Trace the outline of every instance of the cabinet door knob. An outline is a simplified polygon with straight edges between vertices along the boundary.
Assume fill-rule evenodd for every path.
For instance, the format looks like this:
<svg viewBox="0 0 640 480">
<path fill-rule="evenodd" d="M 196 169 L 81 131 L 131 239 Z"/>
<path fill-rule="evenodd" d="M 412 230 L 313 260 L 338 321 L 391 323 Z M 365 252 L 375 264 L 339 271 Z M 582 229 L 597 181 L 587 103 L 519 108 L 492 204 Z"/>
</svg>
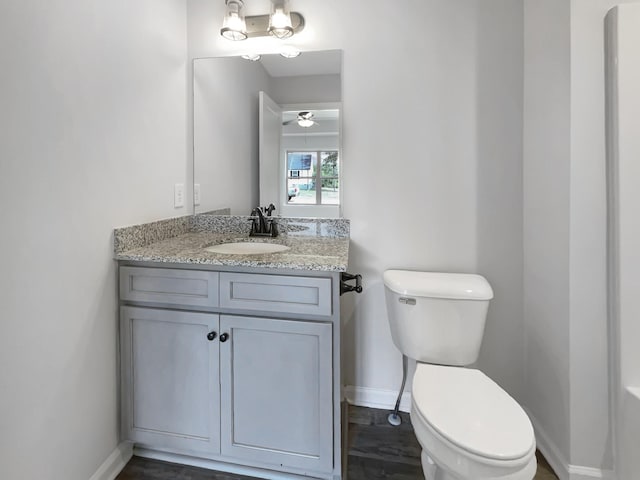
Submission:
<svg viewBox="0 0 640 480">
<path fill-rule="evenodd" d="M 228 340 L 229 336 L 229 334 L 228 333 L 224 333 L 220 335 L 220 342 L 226 342 Z"/>
<path fill-rule="evenodd" d="M 216 337 L 217 335 L 215 331 L 212 331 L 207 334 L 207 338 L 209 341 L 213 341 Z"/>
</svg>

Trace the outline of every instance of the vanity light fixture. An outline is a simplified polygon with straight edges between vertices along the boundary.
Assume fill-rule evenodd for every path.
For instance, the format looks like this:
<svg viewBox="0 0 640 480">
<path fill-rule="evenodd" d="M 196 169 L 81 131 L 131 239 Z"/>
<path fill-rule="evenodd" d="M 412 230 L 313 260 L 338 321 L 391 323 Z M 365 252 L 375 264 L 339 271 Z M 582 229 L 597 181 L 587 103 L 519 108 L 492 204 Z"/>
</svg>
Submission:
<svg viewBox="0 0 640 480">
<path fill-rule="evenodd" d="M 244 4 L 242 0 L 226 0 L 226 4 L 227 8 L 223 23 L 223 26 L 220 32 L 224 38 L 235 41 L 243 40 L 247 38 L 247 32 L 246 23 L 243 10 L 244 8 Z"/>
<path fill-rule="evenodd" d="M 294 47 L 290 46 L 286 46 L 281 49 L 280 54 L 282 57 L 287 58 L 295 58 L 301 55 L 301 51 L 298 49 Z"/>
<path fill-rule="evenodd" d="M 272 0 L 270 15 L 244 16 L 244 0 L 225 0 L 227 8 L 221 33 L 224 38 L 235 41 L 243 40 L 247 38 L 270 36 L 282 39 L 287 38 L 303 30 L 305 26 L 304 16 L 297 12 L 291 12 L 289 8 L 289 0 Z"/>
<path fill-rule="evenodd" d="M 241 56 L 243 57 L 241 58 L 252 61 L 256 61 L 260 60 L 261 56 L 260 54 L 246 54 Z"/>
</svg>

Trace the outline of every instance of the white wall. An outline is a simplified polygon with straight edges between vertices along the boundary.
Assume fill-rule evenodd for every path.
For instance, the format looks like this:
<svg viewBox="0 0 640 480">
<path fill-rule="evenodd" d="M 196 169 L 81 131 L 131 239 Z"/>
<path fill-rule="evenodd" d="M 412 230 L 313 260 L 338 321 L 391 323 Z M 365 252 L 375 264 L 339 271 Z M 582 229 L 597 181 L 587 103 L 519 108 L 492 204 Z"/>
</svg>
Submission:
<svg viewBox="0 0 640 480">
<path fill-rule="evenodd" d="M 549 441 L 539 437 L 538 442 L 546 456 L 545 444 L 551 442 L 567 460 L 570 446 L 569 377 L 569 236 L 570 83 L 569 3 L 552 0 L 525 0 L 524 57 L 524 146 L 523 151 L 524 193 L 523 197 L 524 247 L 524 312 L 526 347 L 525 356 L 525 393 L 526 405 L 536 422 L 537 432 L 547 436 Z"/>
<path fill-rule="evenodd" d="M 614 430 L 616 470 L 620 479 L 634 478 L 640 470 L 640 459 L 637 454 L 640 440 L 640 326 L 637 296 L 640 286 L 637 273 L 640 262 L 638 247 L 640 240 L 640 225 L 637 213 L 638 194 L 640 142 L 637 132 L 638 116 L 640 112 L 640 54 L 638 36 L 638 26 L 640 22 L 640 2 L 633 5 L 620 5 L 611 10 L 607 16 L 607 146 L 609 217 L 610 316 L 612 356 L 611 360 L 616 369 L 612 381 L 614 412 L 616 421 Z"/>
<path fill-rule="evenodd" d="M 568 0 L 564 2 L 526 0 L 525 5 L 525 145 L 524 153 L 525 203 L 525 308 L 527 404 L 536 420 L 543 450 L 563 475 L 580 478 L 604 475 L 614 466 L 609 398 L 609 366 L 606 284 L 606 240 L 604 36 L 604 20 L 607 10 L 617 3 L 630 3 L 607 0 Z"/>
<path fill-rule="evenodd" d="M 627 0 L 600 0 L 587 2 L 572 0 L 571 5 L 571 214 L 571 386 L 572 390 L 571 413 L 571 463 L 607 470 L 612 468 L 612 438 L 609 415 L 609 372 L 606 282 L 606 197 L 605 152 L 605 99 L 604 20 L 608 10 L 617 4 L 632 3 Z"/>
<path fill-rule="evenodd" d="M 272 78 L 271 87 L 271 96 L 279 104 L 329 103 L 341 101 L 341 75 L 309 75 L 307 76 L 285 77 L 278 77 Z"/>
<path fill-rule="evenodd" d="M 194 158 L 194 182 L 201 185 L 201 203 L 196 208 L 197 214 L 217 209 L 230 208 L 233 215 L 248 215 L 258 204 L 258 179 L 259 175 L 258 150 L 258 96 L 260 91 L 268 91 L 270 77 L 259 62 L 250 62 L 243 58 L 194 59 Z"/>
<path fill-rule="evenodd" d="M 0 248 L 4 255 L 0 280 L 0 315 L 3 330 L 0 339 L 0 476 L 9 479 L 87 480 L 118 444 L 117 334 L 116 267 L 112 259 L 112 229 L 117 226 L 153 220 L 185 213 L 173 208 L 173 183 L 185 182 L 186 26 L 184 2 L 172 0 L 107 1 L 67 0 L 63 1 L 9 0 L 0 2 L 0 56 L 3 65 L 0 80 L 0 196 L 2 202 Z"/>
<path fill-rule="evenodd" d="M 307 29 L 289 42 L 306 50 L 343 49 L 343 103 L 344 215 L 352 220 L 350 270 L 364 275 L 365 290 L 360 296 L 344 296 L 343 319 L 345 326 L 345 383 L 379 390 L 397 390 L 401 373 L 401 359 L 390 338 L 383 297 L 382 272 L 389 267 L 485 273 L 496 289 L 496 298 L 492 303 L 480 365 L 514 395 L 520 396 L 522 366 L 521 283 L 522 271 L 521 174 L 522 68 L 522 5 L 510 0 L 477 1 L 413 0 L 400 9 L 390 8 L 388 1 L 368 1 L 365 9 L 357 0 L 296 0 L 295 7 L 307 20 Z M 218 34 L 223 13 L 223 2 L 188 0 L 189 58 L 217 56 L 254 48 L 274 51 L 276 42 L 253 38 L 241 46 L 225 42 Z M 268 12 L 268 0 L 247 3 L 247 15 Z M 397 37 L 383 33 L 400 27 L 404 34 Z"/>
<path fill-rule="evenodd" d="M 571 0 L 571 125 L 570 146 L 571 150 L 570 173 L 570 283 L 570 378 L 571 394 L 569 407 L 570 417 L 571 446 L 569 456 L 570 464 L 608 470 L 613 469 L 609 417 L 607 312 L 606 263 L 606 192 L 604 118 L 604 17 L 611 1 L 583 1 Z"/>
<path fill-rule="evenodd" d="M 526 400 L 523 396 L 523 263 L 523 228 L 522 219 L 523 197 L 522 163 L 523 69 L 523 2 L 506 1 L 478 2 L 478 31 L 476 36 L 477 52 L 477 92 L 476 137 L 478 153 L 478 189 L 476 197 L 477 231 L 477 271 L 487 276 L 497 296 L 492 300 L 478 365 L 520 401 Z"/>
</svg>

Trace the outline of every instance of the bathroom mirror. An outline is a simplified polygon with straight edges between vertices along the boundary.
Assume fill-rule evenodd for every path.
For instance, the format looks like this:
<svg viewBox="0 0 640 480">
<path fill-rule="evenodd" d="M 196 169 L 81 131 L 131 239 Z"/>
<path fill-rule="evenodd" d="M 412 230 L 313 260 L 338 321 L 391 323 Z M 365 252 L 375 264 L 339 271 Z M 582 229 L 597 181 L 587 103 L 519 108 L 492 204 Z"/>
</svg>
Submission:
<svg viewBox="0 0 640 480">
<path fill-rule="evenodd" d="M 285 58 L 279 55 L 263 55 L 257 62 L 240 57 L 203 58 L 194 60 L 194 213 L 248 214 L 255 206 L 276 205 L 276 214 L 311 217 L 338 217 L 341 211 L 340 167 L 340 132 L 342 51 L 329 51 L 304 52 L 297 58 Z"/>
</svg>

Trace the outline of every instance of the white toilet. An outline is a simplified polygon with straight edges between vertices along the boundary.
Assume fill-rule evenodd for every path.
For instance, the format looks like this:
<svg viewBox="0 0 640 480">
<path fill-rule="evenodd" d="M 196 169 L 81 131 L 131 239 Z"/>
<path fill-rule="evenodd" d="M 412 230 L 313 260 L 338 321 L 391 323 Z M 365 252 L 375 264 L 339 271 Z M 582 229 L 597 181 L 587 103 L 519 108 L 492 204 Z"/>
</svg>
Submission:
<svg viewBox="0 0 640 480">
<path fill-rule="evenodd" d="M 476 361 L 481 344 L 489 302 L 493 297 L 491 286 L 482 276 L 476 275 L 389 270 L 384 273 L 386 301 L 393 342 L 402 353 L 418 362 L 413 380 L 411 414 L 411 421 L 417 438 L 422 448 L 422 464 L 426 480 L 533 480 L 536 471 L 535 438 L 530 420 L 518 403 L 480 370 L 463 367 Z"/>
</svg>

